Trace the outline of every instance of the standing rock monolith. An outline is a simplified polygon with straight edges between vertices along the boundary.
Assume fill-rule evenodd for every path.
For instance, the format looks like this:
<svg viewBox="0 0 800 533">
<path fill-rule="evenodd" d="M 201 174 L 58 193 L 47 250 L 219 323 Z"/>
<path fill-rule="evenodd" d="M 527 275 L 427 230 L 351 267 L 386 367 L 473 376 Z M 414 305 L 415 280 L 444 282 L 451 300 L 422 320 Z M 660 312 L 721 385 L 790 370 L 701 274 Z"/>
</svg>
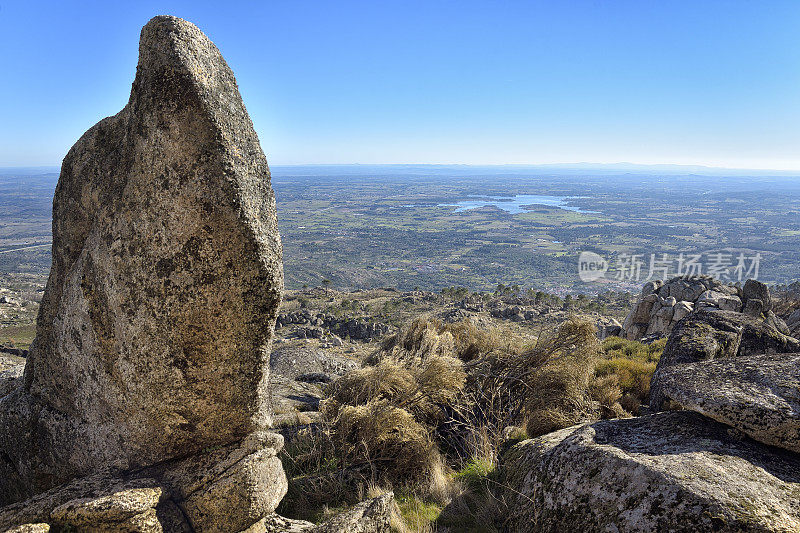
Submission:
<svg viewBox="0 0 800 533">
<path fill-rule="evenodd" d="M 117 115 L 102 120 L 83 135 L 64 159 L 53 205 L 53 263 L 38 318 L 36 338 L 27 362 L 22 385 L 0 400 L 0 505 L 20 500 L 73 479 L 109 469 L 126 472 L 196 455 L 206 470 L 184 484 L 169 473 L 163 475 L 185 514 L 198 507 L 205 523 L 214 524 L 214 510 L 203 509 L 203 495 L 229 490 L 224 506 L 252 505 L 241 513 L 252 523 L 272 511 L 287 487 L 274 450 L 281 442 L 263 436 L 271 421 L 268 404 L 269 350 L 283 283 L 280 241 L 268 166 L 231 71 L 215 45 L 195 25 L 174 17 L 158 16 L 142 28 L 137 71 L 128 104 Z M 205 464 L 216 459 L 202 454 L 223 448 L 225 468 Z M 250 486 L 268 492 L 273 479 L 275 492 L 267 497 L 246 493 Z M 235 531 L 240 524 L 217 524 L 220 530 Z M 239 471 L 239 478 L 216 482 Z M 272 445 L 273 453 L 258 451 Z"/>
</svg>

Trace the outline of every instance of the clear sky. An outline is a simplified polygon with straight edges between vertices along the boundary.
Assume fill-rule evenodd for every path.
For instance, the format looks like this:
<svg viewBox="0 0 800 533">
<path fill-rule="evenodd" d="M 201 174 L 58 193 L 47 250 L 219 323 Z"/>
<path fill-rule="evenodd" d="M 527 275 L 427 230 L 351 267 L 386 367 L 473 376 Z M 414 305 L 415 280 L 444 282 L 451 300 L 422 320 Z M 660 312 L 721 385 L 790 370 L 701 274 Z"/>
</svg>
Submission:
<svg viewBox="0 0 800 533">
<path fill-rule="evenodd" d="M 193 21 L 218 45 L 232 69 L 271 164 L 358 163 L 463 163 L 467 164 L 613 162 L 697 164 L 745 168 L 800 169 L 800 1 L 746 0 L 458 1 L 430 0 L 310 1 L 117 1 L 92 2 L 0 0 L 0 166 L 58 165 L 70 146 L 96 121 L 119 111 L 125 105 L 135 72 L 139 30 L 155 14 L 172 14 Z"/>
</svg>

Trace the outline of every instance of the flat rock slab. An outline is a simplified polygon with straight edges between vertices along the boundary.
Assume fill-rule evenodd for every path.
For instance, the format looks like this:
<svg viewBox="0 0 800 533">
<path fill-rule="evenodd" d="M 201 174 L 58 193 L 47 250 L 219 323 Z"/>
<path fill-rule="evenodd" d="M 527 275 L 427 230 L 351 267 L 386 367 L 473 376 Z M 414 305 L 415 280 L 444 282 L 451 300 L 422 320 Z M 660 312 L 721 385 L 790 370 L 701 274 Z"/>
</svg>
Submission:
<svg viewBox="0 0 800 533">
<path fill-rule="evenodd" d="M 738 429 L 758 441 L 800 453 L 800 354 L 776 354 L 717 360 L 690 364 L 678 365 L 664 369 L 661 378 L 661 387 L 664 395 L 686 408 Z"/>
<path fill-rule="evenodd" d="M 286 492 L 287 482 L 277 453 L 282 446 L 283 439 L 273 432 L 250 436 L 241 443 L 210 450 L 205 453 L 156 465 L 132 474 L 106 470 L 63 484 L 24 501 L 0 508 L 0 531 L 32 524 L 51 525 L 59 531 L 77 531 L 113 533 L 188 533 L 195 531 L 210 533 L 227 533 L 245 530 L 265 516 L 270 515 Z"/>
<path fill-rule="evenodd" d="M 272 376 L 280 376 L 290 379 L 294 379 L 304 374 L 319 373 L 327 374 L 334 378 L 356 369 L 360 366 L 357 361 L 321 349 L 292 346 L 275 346 L 270 355 L 270 370 Z"/>
<path fill-rule="evenodd" d="M 639 418 L 608 420 L 566 429 L 523 442 L 512 448 L 502 460 L 502 484 L 507 487 L 504 496 L 509 505 L 506 530 L 522 532 L 559 531 L 616 531 L 621 532 L 682 531 L 762 531 L 795 532 L 800 530 L 800 456 L 741 437 L 736 431 L 696 413 L 680 411 L 659 413 Z"/>
<path fill-rule="evenodd" d="M 282 346 L 274 348 L 270 356 L 270 387 L 275 423 L 279 425 L 292 418 L 299 411 L 317 411 L 319 402 L 324 396 L 322 385 L 361 366 L 356 361 L 321 349 L 293 346 Z"/>
</svg>

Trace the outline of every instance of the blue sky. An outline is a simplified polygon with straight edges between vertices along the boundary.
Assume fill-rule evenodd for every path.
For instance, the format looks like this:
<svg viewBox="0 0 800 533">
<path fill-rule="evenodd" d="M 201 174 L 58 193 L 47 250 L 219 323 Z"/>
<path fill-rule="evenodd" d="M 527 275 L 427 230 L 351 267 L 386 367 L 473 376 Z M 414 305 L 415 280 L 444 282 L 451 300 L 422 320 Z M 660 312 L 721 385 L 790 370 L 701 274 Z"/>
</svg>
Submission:
<svg viewBox="0 0 800 533">
<path fill-rule="evenodd" d="M 614 162 L 697 164 L 743 168 L 800 169 L 800 1 L 624 1 L 373 1 L 151 2 L 29 2 L 0 0 L 0 166 L 58 164 L 76 139 L 95 122 L 123 108 L 135 74 L 139 29 L 155 14 L 173 14 L 194 22 L 213 39 L 232 67 L 270 164 L 354 163 L 461 163 L 466 164 Z"/>
</svg>

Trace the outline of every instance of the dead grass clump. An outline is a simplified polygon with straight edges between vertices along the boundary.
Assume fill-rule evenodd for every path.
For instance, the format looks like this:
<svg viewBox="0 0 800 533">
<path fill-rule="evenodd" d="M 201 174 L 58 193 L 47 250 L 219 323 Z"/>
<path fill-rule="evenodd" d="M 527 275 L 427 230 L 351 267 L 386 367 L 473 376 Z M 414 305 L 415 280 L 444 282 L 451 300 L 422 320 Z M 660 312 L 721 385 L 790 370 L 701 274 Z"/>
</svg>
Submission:
<svg viewBox="0 0 800 533">
<path fill-rule="evenodd" d="M 465 362 L 471 361 L 495 351 L 518 352 L 523 349 L 523 342 L 496 326 L 479 327 L 468 319 L 453 323 L 445 323 L 437 319 L 428 317 L 421 317 L 416 319 L 398 333 L 385 341 L 382 348 L 384 354 L 399 360 L 403 360 L 414 357 L 423 358 L 430 355 L 453 356 Z"/>
<path fill-rule="evenodd" d="M 375 480 L 380 481 L 409 483 L 423 479 L 434 470 L 439 457 L 429 432 L 423 425 L 416 421 L 412 414 L 383 400 L 372 400 L 365 405 L 353 406 L 342 406 L 332 426 L 331 435 L 336 447 L 347 459 L 350 464 L 361 464 L 368 465 L 376 471 Z"/>
<path fill-rule="evenodd" d="M 640 413 L 642 403 L 639 398 L 633 395 L 629 394 L 623 394 L 619 401 L 620 406 L 628 413 L 635 415 L 641 414 Z"/>
<path fill-rule="evenodd" d="M 330 426 L 331 439 L 342 461 L 352 466 L 369 465 L 371 481 L 420 488 L 431 498 L 446 491 L 437 485 L 442 477 L 443 462 L 432 437 L 433 430 L 445 415 L 447 406 L 463 388 L 466 376 L 462 362 L 436 347 L 441 344 L 426 343 L 425 355 L 401 361 L 385 356 L 377 364 L 347 374 L 330 385 L 328 398 L 322 402 L 321 409 Z M 417 328 L 430 341 L 430 329 Z"/>
<path fill-rule="evenodd" d="M 594 418 L 596 414 L 589 390 L 590 383 L 599 348 L 594 325 L 586 319 L 570 318 L 560 326 L 555 336 L 541 348 L 547 353 L 546 361 L 532 372 L 526 382 L 529 392 L 526 404 L 527 420 L 527 434 L 532 437 L 544 434 Z"/>
<path fill-rule="evenodd" d="M 453 356 L 455 349 L 455 343 L 452 334 L 446 331 L 441 321 L 430 318 L 417 318 L 399 332 L 385 340 L 382 347 L 384 354 L 395 359 L 402 360 L 413 358 L 424 358 L 430 356 Z"/>
<path fill-rule="evenodd" d="M 595 377 L 590 381 L 589 392 L 591 399 L 598 404 L 600 411 L 600 417 L 604 419 L 626 417 L 631 416 L 623 407 L 620 402 L 623 395 L 619 385 L 619 378 L 614 374 L 601 377 Z"/>
<path fill-rule="evenodd" d="M 391 358 L 383 358 L 377 365 L 361 369 L 347 374 L 333 383 L 330 388 L 329 398 L 322 402 L 322 410 L 330 420 L 335 420 L 341 406 L 348 405 L 352 406 L 365 405 L 372 401 L 383 400 L 396 407 L 406 410 L 422 422 L 433 424 L 442 416 L 443 410 L 464 386 L 466 375 L 461 361 L 449 356 L 429 355 L 423 359 L 404 364 Z"/>
<path fill-rule="evenodd" d="M 362 405 L 372 400 L 386 400 L 390 402 L 402 401 L 413 390 L 418 387 L 411 370 L 389 358 L 381 360 L 376 366 L 369 366 L 348 373 L 336 380 L 331 386 L 329 392 L 329 398 L 323 403 L 327 413 L 335 416 L 339 405 Z"/>
<path fill-rule="evenodd" d="M 454 340 L 456 356 L 463 361 L 470 361 L 497 350 L 501 350 L 514 352 L 520 349 L 519 343 L 515 343 L 515 337 L 504 334 L 500 328 L 495 326 L 479 327 L 469 320 L 465 319 L 459 322 L 445 325 L 444 330 L 452 335 Z"/>
</svg>

